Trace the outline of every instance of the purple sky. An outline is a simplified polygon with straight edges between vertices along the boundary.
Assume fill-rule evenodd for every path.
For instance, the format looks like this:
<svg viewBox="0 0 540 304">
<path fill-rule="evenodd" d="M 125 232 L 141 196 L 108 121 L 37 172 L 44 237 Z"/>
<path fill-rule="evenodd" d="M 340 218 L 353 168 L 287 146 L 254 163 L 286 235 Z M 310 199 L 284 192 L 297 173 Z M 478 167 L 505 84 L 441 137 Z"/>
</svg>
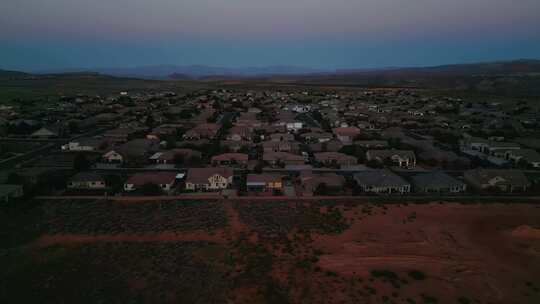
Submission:
<svg viewBox="0 0 540 304">
<path fill-rule="evenodd" d="M 271 0 L 23 0 L 2 0 L 0 6 L 0 68 L 33 70 L 70 67 L 133 66 L 153 64 L 207 64 L 227 66 L 297 65 L 327 68 L 341 68 L 407 65 L 423 65 L 503 59 L 540 57 L 540 0 Z"/>
</svg>

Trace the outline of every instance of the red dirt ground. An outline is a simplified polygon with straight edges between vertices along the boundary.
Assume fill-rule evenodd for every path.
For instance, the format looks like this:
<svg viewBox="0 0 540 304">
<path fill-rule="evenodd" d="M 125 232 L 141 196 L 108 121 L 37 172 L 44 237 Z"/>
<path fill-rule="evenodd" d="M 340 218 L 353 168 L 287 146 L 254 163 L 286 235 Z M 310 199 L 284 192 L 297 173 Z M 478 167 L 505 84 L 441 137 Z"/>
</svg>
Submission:
<svg viewBox="0 0 540 304">
<path fill-rule="evenodd" d="M 242 221 L 231 202 L 224 202 L 229 223 L 227 227 L 212 233 L 197 231 L 179 234 L 168 232 L 144 235 L 44 235 L 34 244 L 41 246 L 62 243 L 113 241 L 135 241 L 146 242 L 203 240 L 229 245 L 237 239 L 247 237 L 246 242 L 262 245 L 274 255 L 272 276 L 287 289 L 290 303 L 499 303 L 503 304 L 522 303 L 540 303 L 540 206 L 520 204 L 463 205 L 454 203 L 442 204 L 400 205 L 396 204 L 380 205 L 359 204 L 352 207 L 339 206 L 351 227 L 340 234 L 290 233 L 287 240 L 293 247 L 289 253 L 285 253 L 281 242 L 269 242 L 264 235 L 256 233 Z M 249 302 L 258 291 L 250 286 L 240 286 L 231 291 L 230 303 Z M 398 276 L 396 280 L 373 277 L 372 270 L 382 270 L 391 272 Z M 317 256 L 314 268 L 299 268 L 298 262 Z M 427 277 L 417 281 L 407 273 L 413 270 L 419 271 Z M 321 212 L 326 212 L 326 207 L 320 207 Z"/>
<path fill-rule="evenodd" d="M 120 234 L 110 235 L 106 234 L 102 235 L 91 235 L 67 234 L 43 235 L 33 244 L 37 246 L 48 246 L 56 244 L 77 243 L 108 242 L 117 242 L 121 241 L 136 242 L 150 242 L 173 241 L 205 241 L 214 242 L 220 244 L 225 243 L 223 232 L 219 232 L 211 234 L 205 232 L 194 232 L 178 234 L 173 232 L 163 232 L 156 234 L 137 235 L 127 234 Z"/>
<path fill-rule="evenodd" d="M 319 261 L 319 266 L 345 276 L 369 277 L 371 269 L 388 270 L 405 276 L 409 270 L 419 270 L 427 275 L 427 279 L 421 282 L 413 282 L 400 290 L 400 295 L 411 298 L 423 292 L 437 297 L 440 303 L 456 303 L 456 298 L 461 296 L 491 303 L 538 303 L 538 293 L 529 291 L 526 282 L 540 282 L 540 238 L 523 238 L 521 233 L 516 236 L 516 231 L 524 232 L 523 225 L 540 226 L 540 210 L 539 206 L 515 205 L 482 205 L 430 204 L 428 205 L 388 205 L 384 208 L 379 208 L 370 216 L 363 215 L 358 208 L 346 212 L 348 218 L 354 220 L 352 227 L 338 236 L 319 235 L 314 237 L 314 247 L 324 252 Z M 532 233 L 529 228 L 527 232 L 528 236 Z M 407 281 L 415 281 L 408 277 Z"/>
</svg>

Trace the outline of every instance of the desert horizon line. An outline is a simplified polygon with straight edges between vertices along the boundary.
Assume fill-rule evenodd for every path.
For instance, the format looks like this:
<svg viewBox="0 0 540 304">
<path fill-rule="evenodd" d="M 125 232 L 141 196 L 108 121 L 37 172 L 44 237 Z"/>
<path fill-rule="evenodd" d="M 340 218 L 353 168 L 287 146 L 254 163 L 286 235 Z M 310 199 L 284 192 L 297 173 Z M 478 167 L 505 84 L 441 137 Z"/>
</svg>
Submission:
<svg viewBox="0 0 540 304">
<path fill-rule="evenodd" d="M 282 64 L 238 65 L 217 64 L 203 63 L 179 64 L 172 63 L 150 64 L 141 64 L 110 66 L 61 66 L 53 68 L 42 69 L 26 68 L 5 68 L 0 64 L 0 70 L 7 71 L 14 71 L 39 74 L 56 73 L 85 72 L 91 72 L 108 69 L 111 70 L 117 69 L 122 70 L 149 68 L 207 68 L 236 70 L 261 69 L 281 68 L 298 69 L 305 69 L 304 73 L 309 73 L 308 69 L 313 73 L 330 73 L 342 71 L 399 69 L 414 68 L 424 68 L 465 65 L 474 64 L 490 64 L 510 62 L 531 61 L 539 61 L 540 57 L 516 57 L 511 59 L 479 60 L 449 61 L 444 63 L 436 64 L 410 64 L 396 65 L 358 66 L 341 67 L 337 66 L 333 67 L 317 67 L 312 65 Z"/>
</svg>

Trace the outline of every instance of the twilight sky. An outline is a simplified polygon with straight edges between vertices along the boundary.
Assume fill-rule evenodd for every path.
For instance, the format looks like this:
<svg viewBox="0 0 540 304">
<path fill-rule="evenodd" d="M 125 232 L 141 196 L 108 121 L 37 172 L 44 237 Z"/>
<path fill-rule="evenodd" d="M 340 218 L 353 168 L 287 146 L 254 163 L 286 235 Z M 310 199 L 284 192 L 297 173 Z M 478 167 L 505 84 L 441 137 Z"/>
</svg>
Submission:
<svg viewBox="0 0 540 304">
<path fill-rule="evenodd" d="M 412 66 L 522 58 L 540 58 L 540 0 L 233 0 L 0 0 L 0 68 L 33 71 L 47 69 L 78 67 L 123 67 L 160 64 L 239 66 L 291 65 L 325 68 L 354 68 L 396 66 Z"/>
</svg>

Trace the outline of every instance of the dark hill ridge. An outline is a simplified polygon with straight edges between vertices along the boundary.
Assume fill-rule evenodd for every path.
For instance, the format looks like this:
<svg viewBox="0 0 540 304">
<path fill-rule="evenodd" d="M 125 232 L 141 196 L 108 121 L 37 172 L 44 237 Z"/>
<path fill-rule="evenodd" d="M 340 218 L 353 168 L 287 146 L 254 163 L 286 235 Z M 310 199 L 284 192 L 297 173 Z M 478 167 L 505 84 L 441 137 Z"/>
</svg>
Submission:
<svg viewBox="0 0 540 304">
<path fill-rule="evenodd" d="M 467 64 L 446 65 L 431 67 L 403 68 L 392 68 L 376 70 L 342 70 L 332 74 L 316 75 L 302 75 L 290 77 L 271 77 L 264 80 L 271 82 L 280 83 L 314 85 L 338 85 L 368 87 L 399 87 L 439 89 L 461 90 L 506 96 L 525 97 L 540 96 L 540 60 L 523 60 Z"/>
<path fill-rule="evenodd" d="M 55 74 L 69 72 L 69 73 L 80 72 L 92 72 L 119 77 L 130 77 L 152 79 L 178 79 L 193 78 L 193 79 L 211 76 L 242 77 L 268 76 L 271 75 L 304 75 L 324 72 L 323 70 L 292 66 L 280 66 L 258 67 L 235 68 L 200 65 L 179 66 L 171 65 L 155 65 L 153 66 L 148 66 L 125 68 L 101 68 L 87 69 L 83 68 L 77 69 L 57 70 L 43 71 L 38 74 Z"/>
<path fill-rule="evenodd" d="M 13 71 L 0 71 L 0 80 L 7 81 L 35 79 L 36 80 L 62 82 L 68 81 L 74 84 L 90 81 L 95 84 L 105 85 L 112 82 L 126 81 L 143 83 L 149 79 L 164 80 L 202 80 L 206 82 L 216 82 L 232 80 L 264 82 L 270 85 L 286 84 L 323 86 L 325 85 L 363 87 L 398 87 L 461 90 L 518 97 L 540 96 L 540 60 L 530 59 L 479 63 L 445 65 L 429 67 L 389 68 L 373 69 L 355 69 L 328 71 L 298 67 L 284 66 L 245 68 L 225 68 L 196 65 L 182 67 L 167 65 L 139 68 L 84 70 L 70 69 L 68 74 L 58 71 L 40 74 L 30 74 Z M 152 85 L 157 85 L 163 81 L 157 81 Z"/>
<path fill-rule="evenodd" d="M 96 73 L 119 77 L 128 77 L 152 79 L 193 79 L 213 77 L 224 78 L 255 78 L 279 76 L 318 78 L 353 76 L 403 76 L 412 77 L 439 75 L 449 76 L 464 75 L 468 76 L 477 75 L 500 75 L 534 73 L 540 73 L 540 60 L 530 59 L 519 59 L 521 60 L 446 65 L 423 67 L 397 67 L 366 69 L 345 69 L 329 70 L 304 67 L 283 65 L 260 67 L 222 67 L 202 65 L 189 65 L 185 66 L 167 65 L 158 65 L 122 68 L 76 68 L 42 71 L 36 74 L 63 74 Z"/>
<path fill-rule="evenodd" d="M 28 77 L 29 75 L 29 74 L 22 72 L 16 71 L 4 70 L 0 69 L 0 79 L 8 79 L 17 78 Z"/>
<path fill-rule="evenodd" d="M 508 74 L 531 73 L 540 73 L 540 60 L 528 59 L 519 59 L 521 60 L 479 63 L 443 65 L 429 67 L 395 68 L 391 68 L 376 70 L 337 70 L 335 74 L 349 75 L 358 74 L 372 74 L 395 75 L 401 74 L 416 75 L 432 75 L 436 74 L 445 75 L 501 75 Z"/>
</svg>

